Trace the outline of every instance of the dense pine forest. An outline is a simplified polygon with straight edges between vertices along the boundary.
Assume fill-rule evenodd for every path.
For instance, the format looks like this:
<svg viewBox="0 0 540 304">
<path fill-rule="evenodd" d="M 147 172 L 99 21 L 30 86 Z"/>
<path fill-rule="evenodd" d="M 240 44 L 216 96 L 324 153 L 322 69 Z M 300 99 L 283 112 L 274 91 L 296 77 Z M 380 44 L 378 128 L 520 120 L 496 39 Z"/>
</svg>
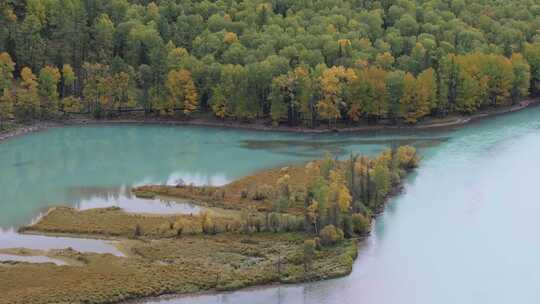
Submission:
<svg viewBox="0 0 540 304">
<path fill-rule="evenodd" d="M 279 124 L 314 126 L 369 122 L 414 123 L 426 117 L 443 117 L 454 113 L 467 114 L 486 108 L 507 106 L 540 92 L 540 1 L 448 0 L 245 0 L 155 0 L 1 0 L 0 8 L 0 124 L 13 121 L 24 122 L 62 118 L 75 113 L 103 117 L 114 117 L 130 111 L 139 111 L 147 116 L 184 118 L 195 115 L 211 115 L 218 118 L 245 121 L 264 119 Z"/>
</svg>

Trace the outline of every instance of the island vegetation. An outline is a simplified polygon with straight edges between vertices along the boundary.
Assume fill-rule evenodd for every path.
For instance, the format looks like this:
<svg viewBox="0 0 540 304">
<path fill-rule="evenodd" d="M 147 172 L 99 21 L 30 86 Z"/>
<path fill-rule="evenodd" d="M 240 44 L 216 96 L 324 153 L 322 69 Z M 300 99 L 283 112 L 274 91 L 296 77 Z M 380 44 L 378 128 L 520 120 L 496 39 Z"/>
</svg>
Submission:
<svg viewBox="0 0 540 304">
<path fill-rule="evenodd" d="M 374 216 L 382 210 L 388 198 L 400 189 L 402 178 L 418 165 L 419 159 L 414 148 L 403 146 L 387 150 L 373 158 L 354 156 L 344 160 L 337 160 L 330 157 L 302 164 L 262 171 L 220 187 L 184 185 L 180 183 L 172 186 L 150 185 L 134 189 L 135 194 L 144 197 L 163 196 L 190 201 L 205 207 L 202 212 L 194 214 L 157 215 L 128 213 L 118 208 L 79 210 L 65 207 L 53 208 L 36 223 L 20 229 L 21 233 L 30 233 L 113 239 L 127 256 L 121 257 L 105 254 L 82 253 L 68 249 L 40 253 L 65 262 L 69 265 L 39 264 L 20 262 L 0 262 L 0 303 L 112 303 L 144 297 L 198 292 L 212 290 L 231 290 L 254 285 L 301 282 L 339 277 L 350 273 L 358 251 L 358 240 L 369 234 Z M 10 254 L 29 254 L 26 250 L 11 249 Z"/>
<path fill-rule="evenodd" d="M 471 114 L 483 109 L 513 105 L 530 95 L 538 95 L 540 82 L 540 4 L 534 1 L 431 0 L 427 1 L 259 0 L 242 1 L 132 0 L 5 0 L 0 2 L 0 125 L 3 129 L 13 124 L 73 117 L 111 118 L 136 112 L 149 117 L 186 120 L 191 117 L 212 117 L 243 122 L 262 120 L 279 124 L 304 127 L 352 125 L 370 122 L 377 123 L 413 124 L 427 117 L 441 118 L 453 114 Z"/>
</svg>

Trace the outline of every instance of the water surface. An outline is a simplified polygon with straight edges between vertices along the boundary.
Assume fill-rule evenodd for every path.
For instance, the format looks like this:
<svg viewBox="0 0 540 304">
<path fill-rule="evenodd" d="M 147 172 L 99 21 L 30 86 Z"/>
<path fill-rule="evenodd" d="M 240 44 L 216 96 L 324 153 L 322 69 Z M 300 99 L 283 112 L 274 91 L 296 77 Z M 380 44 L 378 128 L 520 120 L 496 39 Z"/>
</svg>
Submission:
<svg viewBox="0 0 540 304">
<path fill-rule="evenodd" d="M 39 235 L 20 234 L 12 229 L 0 229 L 0 249 L 25 248 L 35 250 L 41 250 L 45 251 L 55 249 L 66 249 L 70 248 L 76 251 L 83 252 L 90 252 L 104 254 L 110 254 L 121 257 L 126 256 L 115 246 L 115 242 L 95 239 L 88 239 L 64 237 L 47 236 Z"/>
<path fill-rule="evenodd" d="M 194 206 L 168 206 L 134 198 L 127 190 L 131 187 L 146 184 L 175 184 L 179 182 L 198 185 L 221 185 L 258 170 L 321 157 L 328 151 L 342 156 L 356 150 L 371 154 L 377 153 L 390 144 L 405 142 L 428 146 L 446 139 L 432 134 L 375 134 L 366 139 L 355 136 L 325 135 L 299 135 L 283 133 L 268 133 L 208 128 L 127 125 L 129 126 L 90 126 L 55 128 L 6 141 L 0 145 L 0 183 L 2 187 L 0 199 L 0 227 L 11 227 L 27 224 L 39 214 L 51 206 L 65 205 L 84 208 L 119 206 L 133 212 L 159 213 L 186 212 L 198 212 Z"/>
<path fill-rule="evenodd" d="M 298 135 L 180 127 L 78 127 L 57 129 L 12 140 L 0 145 L 0 184 L 3 188 L 0 200 L 0 226 L 17 226 L 29 221 L 45 207 L 60 203 L 76 206 L 82 202 L 99 198 L 112 204 L 119 196 L 99 194 L 103 188 L 114 193 L 131 186 L 146 183 L 173 183 L 180 178 L 190 182 L 204 184 L 223 183 L 261 169 L 319 157 L 328 149 L 344 157 L 351 151 L 373 154 L 395 143 L 411 143 L 419 147 L 423 158 L 420 168 L 405 181 L 406 192 L 392 200 L 384 214 L 378 220 L 373 234 L 362 248 L 351 275 L 340 279 L 313 283 L 164 300 L 150 300 L 146 303 L 216 303 L 275 304 L 439 303 L 540 303 L 540 240 L 535 235 L 540 228 L 537 186 L 540 175 L 540 107 L 479 122 L 456 131 L 435 132 L 377 133 L 369 135 Z"/>
<path fill-rule="evenodd" d="M 60 266 L 67 265 L 67 263 L 66 262 L 59 259 L 56 259 L 44 256 L 24 256 L 18 255 L 4 254 L 0 254 L 0 261 L 6 262 L 8 261 L 13 262 L 20 262 L 35 263 L 39 264 L 46 263 L 51 263 Z"/>
</svg>

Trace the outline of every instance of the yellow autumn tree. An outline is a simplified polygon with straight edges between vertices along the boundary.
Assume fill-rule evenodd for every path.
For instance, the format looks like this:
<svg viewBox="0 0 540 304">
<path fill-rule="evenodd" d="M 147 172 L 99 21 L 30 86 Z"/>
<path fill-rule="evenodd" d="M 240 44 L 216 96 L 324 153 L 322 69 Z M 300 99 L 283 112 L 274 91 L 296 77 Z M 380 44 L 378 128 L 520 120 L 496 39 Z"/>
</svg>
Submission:
<svg viewBox="0 0 540 304">
<path fill-rule="evenodd" d="M 67 64 L 64 64 L 62 68 L 62 97 L 66 97 L 65 96 L 73 93 L 75 81 L 77 78 L 73 69 L 71 65 Z"/>
<path fill-rule="evenodd" d="M 40 103 L 39 104 L 38 84 L 37 79 L 30 68 L 26 67 L 21 70 L 21 81 L 20 86 L 17 90 L 17 95 L 15 107 L 17 116 L 24 120 L 30 120 L 38 117 L 40 113 L 39 109 Z"/>
<path fill-rule="evenodd" d="M 421 114 L 425 115 L 429 114 L 431 109 L 435 109 L 437 105 L 437 78 L 435 70 L 432 68 L 428 68 L 420 73 L 417 77 L 417 88 L 416 92 L 423 111 Z"/>
<path fill-rule="evenodd" d="M 322 93 L 322 97 L 317 104 L 317 110 L 319 115 L 323 120 L 327 120 L 330 127 L 337 119 L 341 118 L 341 110 L 347 108 L 348 87 L 351 82 L 357 78 L 354 70 L 346 68 L 342 66 L 336 66 L 325 70 L 319 78 L 319 82 Z"/>
<path fill-rule="evenodd" d="M 328 222 L 335 225 L 339 225 L 341 221 L 343 214 L 349 211 L 352 199 L 352 197 L 347 186 L 344 178 L 341 171 L 338 169 L 332 169 L 329 173 L 327 184 L 327 202 L 326 211 L 322 210 L 318 210 L 320 215 L 326 214 Z"/>
<path fill-rule="evenodd" d="M 2 97 L 1 95 L 0 98 L 0 130 L 1 130 L 5 127 L 6 122 L 14 118 L 13 106 L 14 104 L 14 98 L 12 93 L 10 89 L 6 88 L 3 91 Z"/>
<path fill-rule="evenodd" d="M 11 57 L 8 53 L 5 52 L 0 54 L 0 91 L 2 91 L 10 85 L 13 78 L 13 72 L 15 67 L 15 63 L 13 61 Z"/>
<path fill-rule="evenodd" d="M 232 32 L 226 32 L 224 35 L 224 37 L 223 42 L 228 44 L 232 44 L 233 43 L 238 42 L 238 38 L 236 33 Z"/>
<path fill-rule="evenodd" d="M 400 100 L 400 110 L 401 116 L 406 122 L 411 123 L 415 123 L 418 117 L 417 100 L 415 94 L 416 84 L 416 80 L 414 76 L 410 73 L 406 73 L 403 78 L 403 83 L 402 94 Z"/>
<path fill-rule="evenodd" d="M 383 52 L 385 53 L 380 53 L 376 55 L 375 64 L 379 67 L 387 70 L 391 68 L 395 61 L 394 57 L 392 56 L 390 52 Z"/>
<path fill-rule="evenodd" d="M 193 81 L 191 73 L 187 70 L 183 69 L 181 70 L 173 70 L 169 72 L 166 82 L 166 86 L 168 93 L 168 101 L 165 110 L 170 113 L 174 113 L 175 108 L 182 108 L 184 114 L 188 115 L 197 110 L 199 104 L 198 93 L 197 89 Z"/>
<path fill-rule="evenodd" d="M 132 107 L 135 105 L 135 101 L 130 91 L 129 87 L 130 77 L 126 72 L 121 72 L 116 74 L 111 77 L 111 91 L 112 103 L 111 107 L 116 109 L 120 112 L 124 108 Z"/>
<path fill-rule="evenodd" d="M 329 186 L 330 196 L 338 206 L 340 211 L 344 212 L 349 210 L 352 199 L 352 197 L 347 186 L 344 178 L 341 172 L 337 170 L 331 170 L 329 177 Z"/>
<path fill-rule="evenodd" d="M 350 55 L 352 51 L 352 44 L 350 40 L 348 39 L 339 39 L 338 42 L 339 51 L 340 57 L 349 56 L 351 56 Z"/>
</svg>

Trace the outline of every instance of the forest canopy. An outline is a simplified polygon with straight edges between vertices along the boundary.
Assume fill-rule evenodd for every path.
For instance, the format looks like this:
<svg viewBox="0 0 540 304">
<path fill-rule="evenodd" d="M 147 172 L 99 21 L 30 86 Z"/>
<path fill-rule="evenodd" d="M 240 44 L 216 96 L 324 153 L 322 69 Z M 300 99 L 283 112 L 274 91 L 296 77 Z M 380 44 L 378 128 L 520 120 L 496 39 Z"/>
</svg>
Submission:
<svg viewBox="0 0 540 304">
<path fill-rule="evenodd" d="M 224 1 L 174 0 L 149 1 L 121 0 L 5 0 L 0 3 L 0 122 L 14 120 L 54 119 L 70 113 L 85 113 L 100 117 L 116 115 L 127 110 L 139 110 L 148 115 L 171 116 L 189 116 L 195 113 L 211 114 L 219 118 L 241 120 L 270 119 L 276 124 L 313 126 L 324 124 L 388 121 L 414 123 L 427 116 L 442 117 L 454 113 L 469 114 L 484 108 L 511 105 L 540 92 L 540 1 L 444 0 L 385 0 L 381 1 L 355 0 L 228 0 Z"/>
</svg>

